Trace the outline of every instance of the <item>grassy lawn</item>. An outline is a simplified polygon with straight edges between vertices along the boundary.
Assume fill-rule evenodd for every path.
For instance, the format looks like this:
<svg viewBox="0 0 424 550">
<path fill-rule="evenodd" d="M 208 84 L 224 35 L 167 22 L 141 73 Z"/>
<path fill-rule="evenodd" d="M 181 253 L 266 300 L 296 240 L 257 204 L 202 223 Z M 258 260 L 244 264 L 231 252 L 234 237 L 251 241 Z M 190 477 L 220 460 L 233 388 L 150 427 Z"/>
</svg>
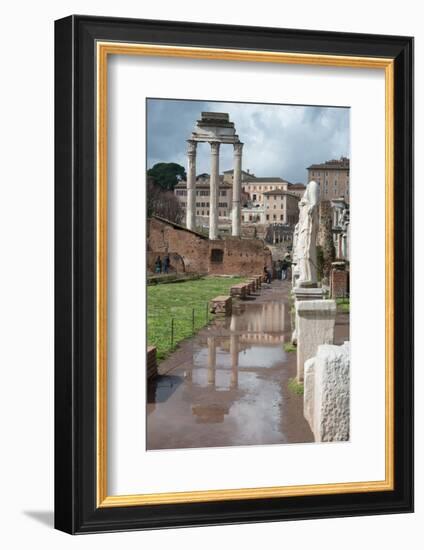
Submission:
<svg viewBox="0 0 424 550">
<path fill-rule="evenodd" d="M 340 310 L 344 313 L 349 313 L 350 311 L 350 299 L 348 298 L 338 298 L 337 297 L 336 302 Z"/>
<path fill-rule="evenodd" d="M 162 360 L 183 340 L 191 336 L 193 332 L 193 309 L 194 311 L 194 328 L 195 332 L 207 324 L 211 316 L 208 311 L 208 304 L 211 299 L 219 295 L 228 295 L 230 287 L 244 280 L 244 278 L 237 278 L 207 277 L 202 279 L 172 284 L 164 284 L 147 287 L 147 294 L 148 305 L 147 309 L 148 327 L 147 331 L 148 339 L 148 344 L 156 346 L 158 359 Z M 172 337 L 172 318 L 174 320 Z"/>
</svg>

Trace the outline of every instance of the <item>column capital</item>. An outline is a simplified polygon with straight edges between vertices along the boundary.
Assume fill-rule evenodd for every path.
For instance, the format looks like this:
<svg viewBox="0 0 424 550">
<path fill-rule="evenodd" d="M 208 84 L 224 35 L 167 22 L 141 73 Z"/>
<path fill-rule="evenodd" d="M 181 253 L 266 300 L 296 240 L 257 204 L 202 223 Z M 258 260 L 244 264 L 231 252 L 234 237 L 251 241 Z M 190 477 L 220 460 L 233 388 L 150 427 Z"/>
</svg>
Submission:
<svg viewBox="0 0 424 550">
<path fill-rule="evenodd" d="M 234 142 L 234 154 L 237 155 L 241 155 L 244 143 L 240 142 L 236 142 L 235 144 Z"/>
<path fill-rule="evenodd" d="M 188 154 L 196 154 L 197 143 L 195 140 L 189 139 L 187 141 L 188 146 L 187 151 Z"/>
<path fill-rule="evenodd" d="M 219 153 L 220 145 L 222 143 L 214 141 L 212 142 L 210 142 L 211 148 L 211 154 L 216 155 L 220 154 Z"/>
</svg>

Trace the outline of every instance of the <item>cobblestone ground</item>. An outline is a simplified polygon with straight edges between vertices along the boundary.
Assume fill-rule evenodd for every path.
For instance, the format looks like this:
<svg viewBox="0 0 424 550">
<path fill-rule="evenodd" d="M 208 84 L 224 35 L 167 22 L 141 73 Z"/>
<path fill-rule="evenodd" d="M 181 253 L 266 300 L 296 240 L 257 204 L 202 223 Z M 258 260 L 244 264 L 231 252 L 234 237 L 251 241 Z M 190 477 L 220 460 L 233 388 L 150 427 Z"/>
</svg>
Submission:
<svg viewBox="0 0 424 550">
<path fill-rule="evenodd" d="M 275 281 L 270 285 L 264 285 L 256 296 L 238 303 L 234 309 L 232 317 L 217 319 L 193 338 L 182 343 L 179 349 L 159 365 L 159 376 L 148 386 L 147 423 L 147 449 L 167 449 L 298 443 L 313 443 L 313 436 L 303 416 L 303 396 L 294 394 L 288 387 L 289 379 L 296 376 L 296 353 L 284 351 L 284 343 L 289 343 L 291 338 L 290 307 L 288 297 L 290 286 L 288 282 Z M 338 314 L 336 322 L 336 344 L 349 339 L 349 314 Z"/>
</svg>

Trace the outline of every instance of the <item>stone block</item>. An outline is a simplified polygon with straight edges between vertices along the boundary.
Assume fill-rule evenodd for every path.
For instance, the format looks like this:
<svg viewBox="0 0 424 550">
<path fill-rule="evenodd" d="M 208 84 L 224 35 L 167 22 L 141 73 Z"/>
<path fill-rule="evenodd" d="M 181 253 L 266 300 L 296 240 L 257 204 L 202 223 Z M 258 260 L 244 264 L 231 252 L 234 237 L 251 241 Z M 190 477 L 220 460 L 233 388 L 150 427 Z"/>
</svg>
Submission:
<svg viewBox="0 0 424 550">
<path fill-rule="evenodd" d="M 319 345 L 316 356 L 306 361 L 305 365 L 304 386 L 304 415 L 309 424 L 317 442 L 342 441 L 348 441 L 350 436 L 350 347 L 348 342 L 341 346 L 327 345 Z"/>
<path fill-rule="evenodd" d="M 148 380 L 153 378 L 157 376 L 158 372 L 157 357 L 157 348 L 154 346 L 148 346 L 147 351 L 147 358 L 146 375 Z"/>
<path fill-rule="evenodd" d="M 334 335 L 336 311 L 336 302 L 333 300 L 311 300 L 307 301 L 298 301 L 295 303 L 296 315 L 295 325 L 297 348 L 297 380 L 302 382 L 304 374 L 304 363 L 316 354 L 319 345 L 326 344 L 332 344 L 334 341 Z"/>
<path fill-rule="evenodd" d="M 247 288 L 245 284 L 244 283 L 240 283 L 236 285 L 233 285 L 230 289 L 230 295 L 233 297 L 245 298 L 247 295 Z"/>
<path fill-rule="evenodd" d="M 248 278 L 248 284 L 251 286 L 252 292 L 256 292 L 257 288 L 256 278 Z"/>
<path fill-rule="evenodd" d="M 227 316 L 231 315 L 232 311 L 232 298 L 229 296 L 218 296 L 210 301 L 210 312 L 216 314 L 223 314 Z"/>
</svg>

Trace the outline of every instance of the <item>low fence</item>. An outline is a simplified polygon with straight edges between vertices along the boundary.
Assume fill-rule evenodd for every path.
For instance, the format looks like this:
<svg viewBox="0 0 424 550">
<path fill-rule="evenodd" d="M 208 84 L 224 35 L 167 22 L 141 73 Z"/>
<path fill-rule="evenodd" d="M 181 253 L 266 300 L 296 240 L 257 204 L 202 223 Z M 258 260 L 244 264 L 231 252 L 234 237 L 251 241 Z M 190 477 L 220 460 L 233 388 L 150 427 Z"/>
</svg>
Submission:
<svg viewBox="0 0 424 550">
<path fill-rule="evenodd" d="M 148 325 L 148 339 L 149 345 L 153 345 L 157 347 L 158 351 L 158 358 L 162 359 L 171 351 L 176 347 L 179 342 L 194 335 L 199 330 L 209 323 L 211 316 L 209 309 L 209 301 L 199 306 L 194 307 L 184 306 L 174 306 L 171 308 L 149 307 L 147 319 Z"/>
</svg>

